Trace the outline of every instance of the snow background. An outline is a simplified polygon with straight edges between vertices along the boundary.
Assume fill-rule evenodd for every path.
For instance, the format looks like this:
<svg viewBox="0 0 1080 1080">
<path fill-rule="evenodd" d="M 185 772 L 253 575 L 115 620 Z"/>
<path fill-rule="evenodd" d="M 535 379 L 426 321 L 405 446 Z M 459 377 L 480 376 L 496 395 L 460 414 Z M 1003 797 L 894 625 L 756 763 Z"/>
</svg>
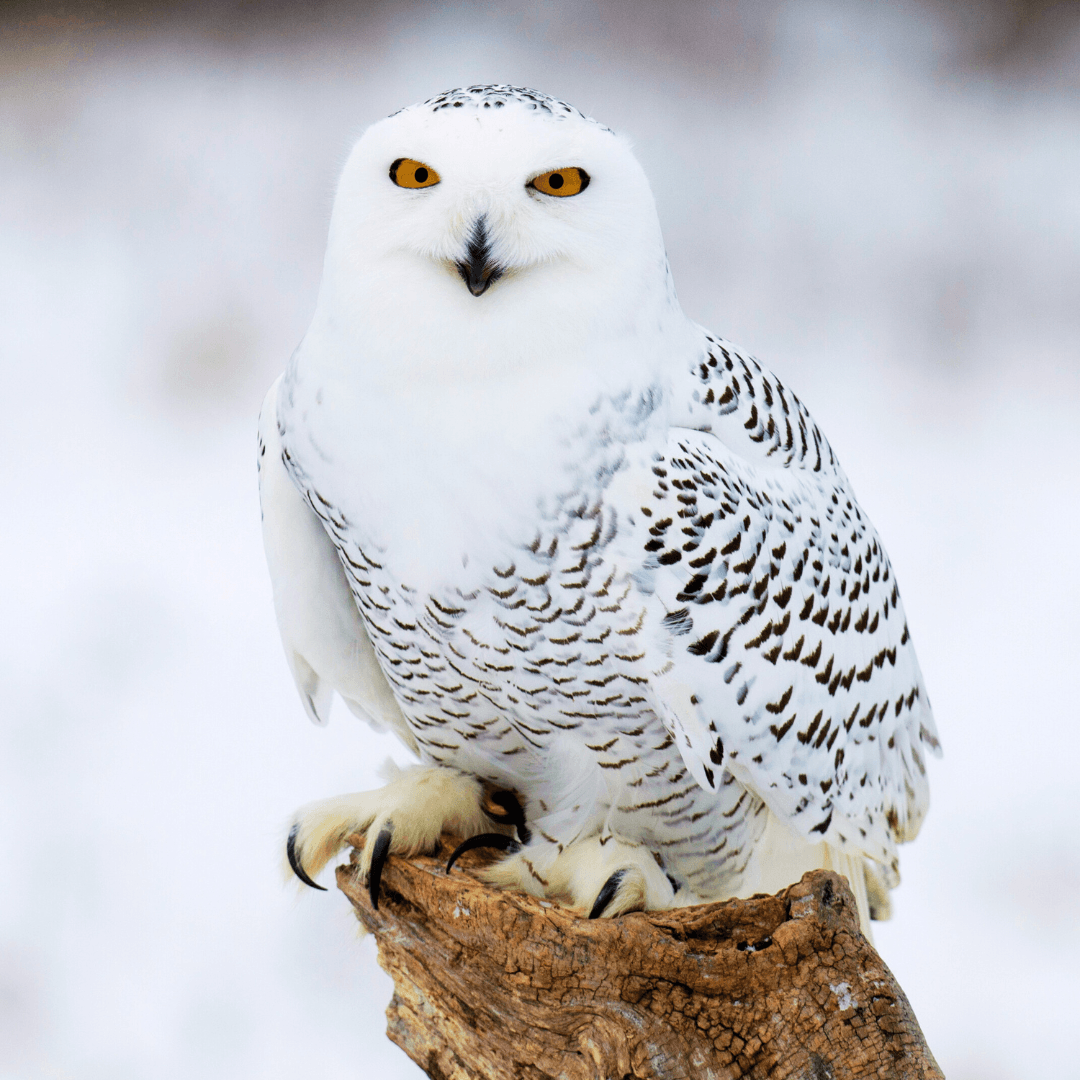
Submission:
<svg viewBox="0 0 1080 1080">
<path fill-rule="evenodd" d="M 382 1032 L 391 986 L 340 893 L 299 895 L 279 877 L 280 844 L 291 810 L 312 798 L 372 786 L 384 757 L 408 755 L 339 708 L 326 731 L 306 722 L 280 652 L 261 547 L 255 476 L 255 422 L 262 395 L 304 332 L 313 307 L 336 172 L 362 127 L 403 105 L 468 81 L 513 81 L 561 96 L 634 138 L 657 197 L 677 286 L 688 314 L 754 352 L 809 404 L 888 544 L 947 752 L 932 768 L 933 806 L 919 841 L 902 851 L 903 884 L 877 939 L 949 1080 L 1078 1077 L 1072 1032 L 1080 991 L 1080 848 L 1075 817 L 1080 626 L 1080 33 L 1070 5 L 946 3 L 469 2 L 190 6 L 167 17 L 87 2 L 78 16 L 11 2 L 0 22 L 0 367 L 3 377 L 0 490 L 0 821 L 6 852 L 0 888 L 0 1079 L 421 1077 Z"/>
</svg>

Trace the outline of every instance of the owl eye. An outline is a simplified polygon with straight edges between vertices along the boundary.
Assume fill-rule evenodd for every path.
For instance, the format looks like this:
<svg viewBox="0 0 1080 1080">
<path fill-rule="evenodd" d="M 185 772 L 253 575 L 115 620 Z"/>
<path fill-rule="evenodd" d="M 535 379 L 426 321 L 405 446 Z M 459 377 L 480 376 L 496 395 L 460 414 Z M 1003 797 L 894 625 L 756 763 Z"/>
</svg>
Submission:
<svg viewBox="0 0 1080 1080">
<path fill-rule="evenodd" d="M 569 167 L 551 171 L 537 176 L 526 185 L 546 195 L 558 197 L 567 197 L 579 194 L 586 189 L 590 181 L 590 176 L 585 170 L 579 167 Z"/>
<path fill-rule="evenodd" d="M 439 183 L 441 178 L 434 169 L 416 160 L 402 158 L 394 161 L 389 170 L 389 175 L 392 181 L 399 187 L 414 189 L 431 187 Z"/>
</svg>

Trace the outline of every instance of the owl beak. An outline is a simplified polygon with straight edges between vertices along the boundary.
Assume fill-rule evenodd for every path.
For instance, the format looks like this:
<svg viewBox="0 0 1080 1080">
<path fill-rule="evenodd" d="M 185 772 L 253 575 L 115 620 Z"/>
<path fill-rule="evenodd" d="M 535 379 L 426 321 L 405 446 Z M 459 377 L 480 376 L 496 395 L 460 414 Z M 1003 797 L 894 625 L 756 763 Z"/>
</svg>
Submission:
<svg viewBox="0 0 1080 1080">
<path fill-rule="evenodd" d="M 473 296 L 480 297 L 496 279 L 502 276 L 503 271 L 492 259 L 486 228 L 486 219 L 481 215 L 476 221 L 471 231 L 466 253 L 466 258 L 457 262 L 456 268 Z"/>
</svg>

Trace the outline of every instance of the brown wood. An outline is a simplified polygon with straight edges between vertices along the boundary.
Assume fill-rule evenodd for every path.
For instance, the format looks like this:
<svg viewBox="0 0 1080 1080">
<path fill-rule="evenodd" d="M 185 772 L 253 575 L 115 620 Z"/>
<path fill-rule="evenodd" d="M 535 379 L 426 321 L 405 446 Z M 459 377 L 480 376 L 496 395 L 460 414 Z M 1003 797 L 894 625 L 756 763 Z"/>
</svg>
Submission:
<svg viewBox="0 0 1080 1080">
<path fill-rule="evenodd" d="M 395 991 L 387 1011 L 389 1037 L 435 1080 L 626 1080 L 632 1078 L 843 1080 L 865 1077 L 943 1079 L 902 990 L 858 927 L 855 903 L 843 876 L 817 870 L 777 895 L 590 921 L 564 908 L 487 886 L 475 876 L 488 857 L 470 852 L 446 876 L 443 857 L 391 858 L 384 870 L 379 910 L 374 909 L 352 866 L 338 867 L 337 879 L 365 928 L 377 937 L 380 964 L 394 979 Z"/>
</svg>

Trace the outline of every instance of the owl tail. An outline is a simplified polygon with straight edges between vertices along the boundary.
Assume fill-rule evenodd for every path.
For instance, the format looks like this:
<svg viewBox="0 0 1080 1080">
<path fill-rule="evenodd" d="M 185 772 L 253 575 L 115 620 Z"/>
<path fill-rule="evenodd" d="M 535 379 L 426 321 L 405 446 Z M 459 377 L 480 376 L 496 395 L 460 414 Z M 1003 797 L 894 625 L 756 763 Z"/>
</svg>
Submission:
<svg viewBox="0 0 1080 1080">
<path fill-rule="evenodd" d="M 856 900 L 862 933 L 873 944 L 871 918 L 886 919 L 890 916 L 888 889 L 869 861 L 864 856 L 843 851 L 825 842 L 812 844 L 796 834 L 780 819 L 769 812 L 764 832 L 754 848 L 737 895 L 747 897 L 760 893 L 775 893 L 799 880 L 809 870 L 825 869 L 844 875 Z"/>
</svg>

